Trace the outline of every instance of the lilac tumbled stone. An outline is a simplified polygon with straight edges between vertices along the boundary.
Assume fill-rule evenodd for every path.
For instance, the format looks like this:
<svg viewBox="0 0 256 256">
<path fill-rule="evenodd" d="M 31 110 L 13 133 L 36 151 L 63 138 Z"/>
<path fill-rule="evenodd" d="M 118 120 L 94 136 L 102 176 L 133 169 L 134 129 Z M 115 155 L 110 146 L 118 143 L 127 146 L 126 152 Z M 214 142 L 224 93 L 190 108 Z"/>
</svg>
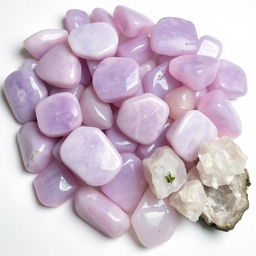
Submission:
<svg viewBox="0 0 256 256">
<path fill-rule="evenodd" d="M 68 40 L 70 46 L 73 52 L 78 56 L 82 58 L 97 60 L 103 59 L 107 57 L 114 56 L 117 50 L 118 44 L 118 36 L 114 28 L 110 24 L 103 22 L 96 22 L 98 23 L 93 23 L 82 25 L 72 30 L 69 35 Z"/>
<path fill-rule="evenodd" d="M 144 176 L 142 163 L 140 159 L 136 155 L 129 153 L 123 153 L 122 155 L 123 163 L 122 167 L 120 171 L 116 177 L 109 183 L 101 187 L 101 190 L 112 200 L 124 210 L 129 213 L 132 213 L 135 209 L 143 194 L 147 184 Z"/>
<path fill-rule="evenodd" d="M 45 170 L 36 177 L 34 181 L 34 188 L 39 201 L 44 205 L 50 207 L 56 207 L 60 205 L 70 198 L 74 193 L 78 187 L 78 184 L 68 169 L 60 162 L 54 159 L 45 169 Z"/>
<path fill-rule="evenodd" d="M 135 37 L 141 34 L 149 34 L 152 28 L 153 24 L 153 22 L 147 17 L 136 11 L 124 6 L 118 5 L 115 9 L 113 15 L 114 21 L 120 30 L 125 36 L 130 38 Z"/>
<path fill-rule="evenodd" d="M 219 67 L 219 63 L 217 59 L 212 57 L 200 55 L 184 55 L 175 58 L 171 60 L 169 67 L 169 71 L 172 76 L 183 83 L 187 86 L 194 90 L 201 90 L 209 86 L 213 82 L 216 77 Z"/>
<path fill-rule="evenodd" d="M 113 103 L 122 101 L 136 94 L 138 90 L 140 82 L 139 70 L 139 66 L 133 59 L 121 57 L 111 57 L 103 60 L 97 67 L 94 73 L 93 78 L 93 86 L 96 93 L 99 98 L 103 101 L 107 103 Z"/>
<path fill-rule="evenodd" d="M 166 135 L 167 139 L 173 148 L 179 156 L 185 160 L 190 162 L 196 160 L 198 156 L 198 152 L 200 147 L 202 143 L 214 140 L 216 140 L 218 133 L 216 128 L 212 121 L 206 116 L 198 110 L 189 110 L 185 114 L 174 121 L 168 131 Z"/>
<path fill-rule="evenodd" d="M 165 62 L 157 66 L 147 73 L 145 75 L 142 81 L 144 90 L 146 92 L 152 93 L 161 98 L 163 98 L 167 93 L 176 88 L 180 85 L 180 82 L 173 77 L 169 72 L 169 62 Z"/>
<path fill-rule="evenodd" d="M 68 92 L 72 94 L 78 98 L 76 99 L 80 99 L 80 97 L 84 90 L 84 86 L 82 84 L 78 84 L 76 87 L 72 88 L 68 88 L 64 89 L 65 88 L 52 87 L 48 89 L 50 89 L 49 94 L 50 95 L 51 95 L 64 92 Z"/>
<path fill-rule="evenodd" d="M 120 130 L 129 137 L 134 140 L 142 144 L 150 144 L 155 141 L 160 134 L 166 122 L 168 117 L 169 111 L 168 105 L 162 100 L 158 97 L 150 93 L 146 93 L 141 95 L 128 99 L 124 101 L 118 113 L 117 120 L 117 124 Z"/>
<path fill-rule="evenodd" d="M 55 137 L 64 136 L 71 132 L 74 129 L 81 125 L 82 121 L 82 116 L 80 106 L 78 101 L 76 97 L 70 93 L 66 92 L 55 94 L 46 98 L 39 103 L 36 108 L 36 115 L 38 123 L 39 129 L 46 135 L 50 137 Z"/>
<path fill-rule="evenodd" d="M 94 186 L 99 186 L 104 185 L 111 181 L 118 173 L 122 165 L 122 161 L 121 156 L 102 131 L 97 128 L 91 127 L 87 127 L 83 126 L 74 130 L 65 140 L 62 145 L 60 149 L 60 153 L 62 161 L 79 177 L 89 185 Z"/>
<path fill-rule="evenodd" d="M 81 78 L 81 65 L 78 58 L 74 55 L 66 44 L 60 44 L 49 50 L 39 61 L 35 69 L 38 76 L 43 80 L 51 85 L 62 88 L 72 88 L 76 86 L 80 82 Z"/>
<path fill-rule="evenodd" d="M 210 91 L 211 90 L 219 89 L 224 92 L 226 96 L 230 99 L 234 99 L 243 96 L 247 93 L 247 80 L 246 75 L 243 69 L 235 64 L 229 61 L 225 60 L 221 59 L 223 60 L 220 60 L 220 64 L 218 72 L 215 80 L 209 87 Z"/>
<path fill-rule="evenodd" d="M 66 28 L 68 31 L 69 32 L 73 29 L 82 25 L 90 23 L 90 19 L 87 13 L 81 10 L 75 9 L 71 9 L 66 12 L 65 20 L 65 24 Z"/>
<path fill-rule="evenodd" d="M 56 142 L 56 139 L 48 137 L 41 133 L 38 127 L 36 122 L 28 122 L 21 127 L 17 135 L 17 140 L 20 151 L 24 165 L 27 170 L 32 173 L 38 173 L 44 170 L 47 165 L 51 162 L 52 158 L 52 151 L 54 146 Z"/>
<path fill-rule="evenodd" d="M 219 137 L 226 136 L 233 138 L 237 137 L 241 134 L 242 130 L 241 120 L 230 102 L 222 91 L 218 90 L 214 90 L 207 93 L 199 102 L 198 106 L 198 110 L 205 114 L 216 126 L 218 130 Z"/>
<path fill-rule="evenodd" d="M 186 54 L 190 54 L 195 52 L 197 48 L 197 44 L 198 40 L 197 33 L 194 24 L 189 21 L 179 18 L 168 17 L 166 18 L 162 18 L 153 28 L 151 35 L 151 47 L 153 51 L 159 54 L 170 56 L 174 56 Z"/>
<path fill-rule="evenodd" d="M 74 202 L 75 210 L 80 217 L 93 227 L 104 234 L 112 238 L 118 237 L 124 234 L 129 229 L 130 225 L 130 219 L 128 215 L 118 206 L 112 201 L 104 195 L 95 189 L 90 187 L 82 187 L 76 193 Z"/>
<path fill-rule="evenodd" d="M 156 246 L 169 240 L 172 236 L 176 228 L 177 222 L 177 215 L 175 209 L 168 205 L 163 199 L 159 200 L 151 191 L 150 189 L 147 189 L 137 207 L 131 218 L 132 226 L 139 240 L 143 245 L 147 247 L 151 247 Z"/>
</svg>

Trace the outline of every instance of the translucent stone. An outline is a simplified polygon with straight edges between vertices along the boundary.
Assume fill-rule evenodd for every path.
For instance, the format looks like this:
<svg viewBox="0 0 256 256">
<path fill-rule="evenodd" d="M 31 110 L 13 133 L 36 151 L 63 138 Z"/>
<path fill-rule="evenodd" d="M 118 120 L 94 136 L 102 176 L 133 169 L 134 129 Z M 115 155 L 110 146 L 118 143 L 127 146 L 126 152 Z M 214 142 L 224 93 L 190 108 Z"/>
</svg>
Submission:
<svg viewBox="0 0 256 256">
<path fill-rule="evenodd" d="M 178 191 L 181 187 L 186 181 L 187 177 L 187 173 L 183 162 L 170 147 L 166 146 L 157 149 L 148 157 L 143 160 L 144 172 L 146 180 L 147 180 L 152 191 L 160 200 L 167 197 L 172 193 Z"/>
<path fill-rule="evenodd" d="M 82 25 L 90 23 L 90 19 L 87 13 L 81 10 L 75 9 L 71 9 L 66 12 L 65 20 L 65 24 L 66 28 L 68 31 L 69 32 L 73 29 Z"/>
<path fill-rule="evenodd" d="M 215 141 L 210 142 L 202 144 L 199 151 L 199 163 L 197 164 L 197 168 L 201 179 L 204 185 L 212 187 L 216 189 L 220 186 L 225 185 L 230 185 L 235 175 L 241 174 L 244 170 L 247 159 L 246 155 L 242 151 L 239 146 L 235 143 L 228 137 L 222 137 Z"/>
<path fill-rule="evenodd" d="M 169 200 L 169 204 L 172 206 L 180 213 L 190 220 L 194 222 L 198 221 L 199 218 L 203 211 L 206 204 L 207 198 L 202 183 L 198 180 L 192 180 L 194 181 L 189 181 L 183 185 L 181 189 L 177 192 L 170 195 Z"/>
</svg>

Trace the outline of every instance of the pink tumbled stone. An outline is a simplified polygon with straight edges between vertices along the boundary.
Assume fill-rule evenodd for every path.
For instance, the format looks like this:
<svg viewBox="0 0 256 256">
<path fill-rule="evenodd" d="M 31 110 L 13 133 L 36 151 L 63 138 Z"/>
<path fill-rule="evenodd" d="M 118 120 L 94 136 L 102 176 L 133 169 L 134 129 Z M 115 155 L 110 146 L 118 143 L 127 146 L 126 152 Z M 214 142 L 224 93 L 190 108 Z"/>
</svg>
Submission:
<svg viewBox="0 0 256 256">
<path fill-rule="evenodd" d="M 122 33 L 123 34 L 127 37 L 131 38 L 143 34 L 145 35 L 150 33 L 151 29 L 152 29 L 153 23 L 149 18 L 138 12 L 127 7 L 119 5 L 115 9 L 113 14 L 113 18 L 115 23 Z"/>
<path fill-rule="evenodd" d="M 65 25 L 69 33 L 72 29 L 73 29 L 82 25 L 90 23 L 90 19 L 87 13 L 81 10 L 75 9 L 71 9 L 66 12 L 65 21 Z"/>
<path fill-rule="evenodd" d="M 184 55 L 175 58 L 171 60 L 169 67 L 169 71 L 171 75 L 195 91 L 204 89 L 212 83 L 216 77 L 219 67 L 219 63 L 217 59 L 212 57 L 199 55 Z"/>
<path fill-rule="evenodd" d="M 241 134 L 242 130 L 241 120 L 230 102 L 222 91 L 218 90 L 214 90 L 207 93 L 200 101 L 198 105 L 198 110 L 205 114 L 216 126 L 218 130 L 219 137 L 226 136 L 233 138 L 237 137 Z"/>
<path fill-rule="evenodd" d="M 175 209 L 168 205 L 163 199 L 159 200 L 151 191 L 150 189 L 147 189 L 142 198 L 131 218 L 132 226 L 139 240 L 143 245 L 147 247 L 151 247 L 159 245 L 169 240 L 172 236 L 176 228 L 177 224 L 177 215 Z"/>
<path fill-rule="evenodd" d="M 101 193 L 94 188 L 86 187 L 81 187 L 77 192 L 75 196 L 74 206 L 76 211 L 78 215 L 90 225 L 99 231 L 108 236 L 112 238 L 118 237 L 125 233 L 129 229 L 130 225 L 130 219 L 128 215 L 118 206 L 113 202 Z"/>
<path fill-rule="evenodd" d="M 169 72 L 169 62 L 165 62 L 157 66 L 147 73 L 145 75 L 142 81 L 143 83 L 143 87 L 146 93 L 147 92 L 152 93 L 161 98 L 162 98 L 169 92 L 176 88 L 180 85 L 180 82 L 175 79 Z"/>
<path fill-rule="evenodd" d="M 132 213 L 135 209 L 142 196 L 147 184 L 144 176 L 142 163 L 140 159 L 136 155 L 129 153 L 123 153 L 122 155 L 123 163 L 122 167 L 120 171 L 116 177 L 109 183 L 101 187 L 101 190 L 112 200 L 124 210 L 129 213 Z"/>
<path fill-rule="evenodd" d="M 103 102 L 99 99 L 95 93 L 93 88 L 91 86 L 87 88 L 86 88 L 82 95 L 81 94 L 80 103 L 83 119 L 83 123 L 88 126 L 91 126 L 96 127 L 102 130 L 111 128 L 113 124 L 113 114 L 111 109 L 110 104 Z"/>
<path fill-rule="evenodd" d="M 194 91 L 189 88 L 185 86 L 183 86 L 173 90 L 165 96 L 164 101 L 168 104 L 169 108 L 169 114 L 170 118 L 175 119 L 182 115 L 189 110 L 191 110 L 195 108 L 195 91 Z"/>
<path fill-rule="evenodd" d="M 181 116 L 173 122 L 166 135 L 167 139 L 173 148 L 180 157 L 187 161 L 193 161 L 197 159 L 200 146 L 205 142 L 216 140 L 218 133 L 216 128 L 212 121 L 206 116 L 198 110 L 191 110 L 186 112 L 183 116 Z"/>
<path fill-rule="evenodd" d="M 48 137 L 41 133 L 38 127 L 36 122 L 28 122 L 21 127 L 17 135 L 18 144 L 24 165 L 27 170 L 32 173 L 38 173 L 44 170 L 47 165 L 51 162 L 52 158 L 52 151 L 54 146 L 56 142 L 56 139 Z"/>
<path fill-rule="evenodd" d="M 25 40 L 24 41 L 24 45 L 27 50 L 34 58 L 38 59 L 42 57 L 46 52 L 55 46 L 59 44 L 64 43 L 67 41 L 68 33 L 66 30 L 60 29 L 47 29 L 38 32 L 34 34 Z"/>
<path fill-rule="evenodd" d="M 215 81 L 209 86 L 209 90 L 213 90 L 218 89 L 224 92 L 226 96 L 230 99 L 234 99 L 243 96 L 247 93 L 247 80 L 246 75 L 243 69 L 235 64 L 229 61 L 225 60 L 220 60 L 220 64 L 218 72 Z"/>
<path fill-rule="evenodd" d="M 195 52 L 197 48 L 197 44 L 198 40 L 197 33 L 194 24 L 189 21 L 179 18 L 168 17 L 166 18 L 162 18 L 153 28 L 151 35 L 151 47 L 153 51 L 159 54 L 170 56 L 174 56 L 186 54 L 190 54 Z"/>
<path fill-rule="evenodd" d="M 82 116 L 80 106 L 78 101 L 76 97 L 70 93 L 66 92 L 55 94 L 46 98 L 39 103 L 36 108 L 36 115 L 38 123 L 39 128 L 41 132 L 50 137 L 58 137 L 66 135 L 76 128 L 81 125 L 82 121 Z"/>
<path fill-rule="evenodd" d="M 38 76 L 43 80 L 53 86 L 63 88 L 72 88 L 76 86 L 80 82 L 81 78 L 81 65 L 78 58 L 74 55 L 66 44 L 60 44 L 49 50 L 40 60 L 39 60 L 35 70 Z"/>
<path fill-rule="evenodd" d="M 134 140 L 141 144 L 150 144 L 155 141 L 160 134 L 167 120 L 169 112 L 168 105 L 162 100 L 158 97 L 150 93 L 146 93 L 141 95 L 128 99 L 124 101 L 118 113 L 117 120 L 117 124 L 120 130 L 129 137 Z"/>
<path fill-rule="evenodd" d="M 104 102 L 109 103 L 113 103 L 122 101 L 136 94 L 139 88 L 140 81 L 139 68 L 138 64 L 134 60 L 129 58 L 119 57 L 111 57 L 103 60 L 97 67 L 93 75 L 93 86 L 96 93 L 99 98 Z"/>
<path fill-rule="evenodd" d="M 77 86 L 73 88 L 69 88 L 65 89 L 63 88 L 53 87 L 49 88 L 50 90 L 49 95 L 53 95 L 58 93 L 67 92 L 68 92 L 72 94 L 77 97 L 78 101 L 79 100 L 81 95 L 84 90 L 84 86 L 82 84 L 78 84 Z"/>
<path fill-rule="evenodd" d="M 111 181 L 118 173 L 122 165 L 122 161 L 121 156 L 102 131 L 97 128 L 93 127 L 89 127 L 81 126 L 73 131 L 65 140 L 62 145 L 60 149 L 60 153 L 62 161 L 64 162 L 66 166 L 85 182 L 89 185 L 94 186 L 99 186 L 104 185 Z"/>
<path fill-rule="evenodd" d="M 34 188 L 39 201 L 42 204 L 49 207 L 56 207 L 60 205 L 70 198 L 74 193 L 78 187 L 78 184 L 70 172 L 62 163 L 57 161 L 58 160 L 53 160 L 45 169 L 45 170 L 36 177 L 34 181 Z"/>
</svg>

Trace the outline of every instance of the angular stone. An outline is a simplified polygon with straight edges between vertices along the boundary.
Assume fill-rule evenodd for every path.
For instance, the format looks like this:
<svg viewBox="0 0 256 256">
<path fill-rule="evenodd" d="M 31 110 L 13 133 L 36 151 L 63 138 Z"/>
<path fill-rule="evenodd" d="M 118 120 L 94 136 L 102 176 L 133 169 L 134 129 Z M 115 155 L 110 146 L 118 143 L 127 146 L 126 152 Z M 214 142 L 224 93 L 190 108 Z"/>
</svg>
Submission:
<svg viewBox="0 0 256 256">
<path fill-rule="evenodd" d="M 123 103 L 118 113 L 117 120 L 117 124 L 120 130 L 126 135 L 130 138 L 141 144 L 150 144 L 155 141 L 160 134 L 167 120 L 169 112 L 168 105 L 162 100 L 156 96 L 149 93 L 144 94 L 128 99 Z"/>
<path fill-rule="evenodd" d="M 73 130 L 81 125 L 82 121 L 82 116 L 80 106 L 78 101 L 76 97 L 70 93 L 66 92 L 55 94 L 50 96 L 41 101 L 36 107 L 36 115 L 38 123 L 39 128 L 41 132 L 50 137 L 56 137 L 65 136 Z"/>
<path fill-rule="evenodd" d="M 217 136 L 217 130 L 214 124 L 203 114 L 199 111 L 195 110 L 192 110 L 187 112 L 182 116 L 174 121 L 168 131 L 166 137 L 169 142 L 178 155 L 182 158 L 187 161 L 193 161 L 197 159 L 199 149 L 202 143 L 210 141 L 216 140 Z"/>
<path fill-rule="evenodd" d="M 120 155 L 102 131 L 97 128 L 81 126 L 73 131 L 65 140 L 62 145 L 60 149 L 60 153 L 62 161 L 64 162 L 66 166 L 85 182 L 89 185 L 94 186 L 99 186 L 104 185 L 110 182 L 118 173 L 122 165 L 122 160 Z"/>
<path fill-rule="evenodd" d="M 212 57 L 200 55 L 184 55 L 175 58 L 171 60 L 169 67 L 169 71 L 172 76 L 187 86 L 196 91 L 201 90 L 213 83 L 216 77 L 219 67 L 219 63 L 217 59 Z"/>
<path fill-rule="evenodd" d="M 147 247 L 151 247 L 159 245 L 169 240 L 172 236 L 176 228 L 177 224 L 177 215 L 175 209 L 167 205 L 164 200 L 160 200 L 156 198 L 154 194 L 148 188 L 142 198 L 131 218 L 132 226 L 139 240 L 143 245 Z"/>
<path fill-rule="evenodd" d="M 77 214 L 90 225 L 99 231 L 108 236 L 112 238 L 118 237 L 124 234 L 129 229 L 130 225 L 130 219 L 128 215 L 119 207 L 115 204 L 109 199 L 101 193 L 96 190 L 96 189 L 88 187 L 83 187 L 76 192 L 74 204 Z"/>
<path fill-rule="evenodd" d="M 76 28 L 82 25 L 90 23 L 90 19 L 87 13 L 81 10 L 75 9 L 71 9 L 66 12 L 65 20 L 65 24 L 66 28 L 68 31 L 69 32 L 75 28 Z"/>
<path fill-rule="evenodd" d="M 79 100 L 85 88 L 84 87 L 82 84 L 78 84 L 76 87 L 72 88 L 68 88 L 64 89 L 65 88 L 52 87 L 48 89 L 50 89 L 49 94 L 49 95 L 53 95 L 58 93 L 67 92 L 72 94 Z"/>
</svg>

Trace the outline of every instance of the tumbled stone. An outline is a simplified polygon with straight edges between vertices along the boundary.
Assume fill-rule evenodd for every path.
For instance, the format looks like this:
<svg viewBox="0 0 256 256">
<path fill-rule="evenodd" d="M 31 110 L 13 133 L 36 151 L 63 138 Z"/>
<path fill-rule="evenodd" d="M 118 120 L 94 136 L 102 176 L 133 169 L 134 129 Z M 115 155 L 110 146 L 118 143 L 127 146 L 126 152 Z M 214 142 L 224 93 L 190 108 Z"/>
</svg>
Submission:
<svg viewBox="0 0 256 256">
<path fill-rule="evenodd" d="M 71 9 L 66 12 L 65 20 L 65 24 L 66 28 L 68 31 L 69 32 L 75 28 L 76 28 L 82 25 L 90 23 L 90 19 L 87 13 L 81 10 L 75 9 Z"/>
<path fill-rule="evenodd" d="M 122 160 L 120 155 L 102 131 L 97 128 L 81 126 L 73 131 L 65 140 L 60 148 L 60 152 L 61 158 L 67 167 L 85 182 L 89 185 L 94 186 L 99 186 L 104 185 L 110 182 L 118 173 L 122 165 Z"/>
<path fill-rule="evenodd" d="M 67 92 L 72 94 L 79 100 L 85 88 L 84 87 L 82 84 L 78 84 L 76 87 L 72 88 L 68 88 L 64 89 L 64 88 L 53 87 L 49 88 L 50 92 L 49 90 L 49 95 L 53 95 L 58 93 Z"/>
</svg>

